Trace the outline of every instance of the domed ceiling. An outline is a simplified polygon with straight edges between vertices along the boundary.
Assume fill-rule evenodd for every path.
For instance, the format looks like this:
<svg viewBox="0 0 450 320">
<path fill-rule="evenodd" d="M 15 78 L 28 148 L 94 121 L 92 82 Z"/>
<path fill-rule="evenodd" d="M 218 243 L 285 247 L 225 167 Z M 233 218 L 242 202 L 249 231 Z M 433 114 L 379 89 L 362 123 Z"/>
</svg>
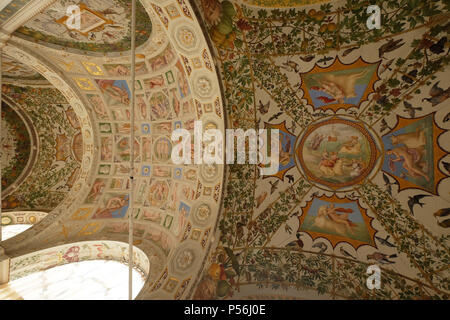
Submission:
<svg viewBox="0 0 450 320">
<path fill-rule="evenodd" d="M 277 128 L 280 133 L 280 164 L 277 174 L 260 177 L 258 165 L 233 165 L 229 167 L 228 181 L 220 227 L 220 239 L 216 251 L 211 255 L 192 297 L 197 299 L 244 298 L 260 293 L 259 297 L 354 298 L 394 299 L 436 297 L 449 299 L 450 258 L 448 230 L 449 184 L 449 79 L 448 4 L 440 1 L 377 1 L 382 13 L 381 29 L 368 30 L 366 5 L 358 1 L 317 1 L 313 6 L 306 1 L 238 1 L 196 0 L 197 6 L 212 42 L 222 76 L 229 128 Z M 381 266 L 383 283 L 379 291 L 366 288 L 367 268 L 374 263 Z"/>
<path fill-rule="evenodd" d="M 44 11 L 16 30 L 15 35 L 31 41 L 59 48 L 74 49 L 86 52 L 115 52 L 126 51 L 130 49 L 131 3 L 125 0 L 86 0 L 82 2 L 70 0 L 55 2 Z M 136 47 L 142 45 L 148 38 L 151 32 L 151 21 L 142 6 L 138 1 L 136 20 Z M 71 22 L 68 7 L 75 4 L 79 5 L 80 15 L 80 29 L 70 29 L 67 25 Z"/>
<path fill-rule="evenodd" d="M 84 42 L 74 40 L 77 44 L 63 43 L 64 49 L 41 42 L 32 42 L 15 33 L 4 49 L 4 53 L 24 62 L 45 76 L 54 87 L 59 90 L 73 108 L 72 117 L 78 121 L 82 134 L 76 148 L 72 148 L 74 138 L 58 135 L 61 156 L 55 164 L 56 169 L 74 159 L 80 159 L 80 171 L 74 176 L 72 186 L 53 210 L 43 220 L 27 231 L 5 242 L 5 249 L 11 256 L 16 257 L 60 243 L 105 240 L 128 241 L 128 215 L 132 214 L 134 219 L 134 244 L 149 256 L 151 267 L 141 298 L 178 299 L 185 295 L 212 244 L 222 195 L 224 169 L 222 165 L 177 165 L 170 159 L 173 146 L 171 132 L 179 127 L 194 132 L 194 121 L 200 120 L 204 129 L 224 130 L 224 116 L 218 78 L 212 63 L 212 57 L 198 22 L 189 4 L 182 1 L 173 1 L 164 6 L 164 11 L 155 3 L 143 0 L 139 15 L 146 14 L 151 31 L 136 51 L 136 125 L 132 129 L 130 125 L 131 110 L 130 57 L 129 51 L 118 54 L 103 53 L 100 46 L 92 46 L 92 54 L 71 50 L 75 48 L 84 50 Z M 112 8 L 109 1 L 82 2 L 87 10 L 100 12 L 99 3 L 109 3 L 109 8 L 101 10 L 120 12 L 119 8 Z M 134 211 L 130 210 L 130 158 L 135 161 L 133 205 Z M 39 92 L 45 99 L 57 100 L 41 88 Z M 11 99 L 15 101 L 23 97 L 20 90 Z M 54 127 L 54 119 L 41 119 Z M 39 152 L 48 150 L 50 146 L 39 146 Z M 56 187 L 65 190 L 65 185 L 62 180 Z M 46 106 L 48 102 L 38 100 L 35 96 L 34 101 Z M 135 134 L 135 141 L 130 140 L 131 129 Z M 57 6 L 65 7 L 66 3 L 62 0 Z M 163 11 L 171 15 L 165 21 Z M 123 24 L 128 25 L 130 21 L 124 17 Z M 74 151 L 83 150 L 78 158 Z M 129 150 L 133 142 L 134 154 Z"/>
<path fill-rule="evenodd" d="M 2 73 L 3 81 L 14 80 L 46 80 L 43 76 L 36 71 L 24 64 L 6 55 L 2 55 Z"/>
<path fill-rule="evenodd" d="M 122 1 L 84 1 L 86 13 L 115 21 L 74 38 L 52 19 L 61 19 L 69 2 L 60 0 L 24 22 L 4 48 L 4 52 L 43 75 L 62 94 L 78 119 L 80 134 L 76 149 L 62 147 L 55 168 L 69 161 L 80 165 L 80 172 L 61 202 L 37 226 L 1 244 L 12 258 L 61 244 L 83 241 L 128 241 L 128 214 L 134 215 L 134 244 L 150 257 L 150 273 L 139 298 L 181 299 L 272 298 L 381 299 L 448 298 L 450 293 L 449 206 L 450 145 L 449 68 L 449 4 L 443 1 L 377 1 L 382 13 L 381 29 L 368 30 L 366 5 L 358 1 L 182 0 L 140 1 L 139 43 L 136 55 L 136 128 L 130 128 L 130 65 L 127 10 Z M 278 172 L 268 176 L 260 176 L 260 165 L 231 165 L 225 166 L 175 165 L 170 158 L 172 129 L 184 128 L 192 132 L 194 120 L 201 120 L 204 128 L 279 129 L 280 155 Z M 382 286 L 377 290 L 366 289 L 367 268 L 374 264 L 381 266 Z M 42 92 L 22 103 L 33 121 L 31 100 L 39 105 L 57 101 L 50 92 Z M 18 102 L 38 89 L 7 85 L 6 97 Z M 135 162 L 134 211 L 129 210 L 129 163 L 132 156 Z M 116 40 L 99 42 L 107 33 L 118 35 Z M 47 133 L 56 140 L 63 132 Z M 38 151 L 56 149 L 51 143 Z M 78 136 L 72 129 L 65 139 Z M 130 131 L 135 131 L 135 141 L 130 141 Z M 67 112 L 69 105 L 56 110 Z M 132 142 L 136 153 L 129 154 Z M 66 191 L 64 183 L 56 185 Z"/>
</svg>

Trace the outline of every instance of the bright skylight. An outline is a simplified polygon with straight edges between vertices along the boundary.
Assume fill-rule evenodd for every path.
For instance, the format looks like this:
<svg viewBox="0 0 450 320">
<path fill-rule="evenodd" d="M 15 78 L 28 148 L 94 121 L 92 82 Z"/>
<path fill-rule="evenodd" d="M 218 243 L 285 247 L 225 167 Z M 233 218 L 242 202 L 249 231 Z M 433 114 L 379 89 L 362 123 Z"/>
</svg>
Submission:
<svg viewBox="0 0 450 320">
<path fill-rule="evenodd" d="M 124 300 L 128 299 L 128 266 L 122 263 L 116 261 L 100 260 L 77 262 L 55 267 L 44 271 L 34 273 L 25 277 L 10 282 L 8 285 L 0 286 L 0 300 L 9 299 L 42 300 Z M 133 269 L 133 299 L 137 296 L 144 284 L 145 280 L 141 274 L 137 271 Z"/>
<path fill-rule="evenodd" d="M 1 230 L 2 234 L 2 236 L 1 240 L 3 241 L 13 237 L 18 234 L 23 232 L 33 226 L 31 225 L 33 224 L 16 224 L 12 225 L 2 226 Z"/>
</svg>

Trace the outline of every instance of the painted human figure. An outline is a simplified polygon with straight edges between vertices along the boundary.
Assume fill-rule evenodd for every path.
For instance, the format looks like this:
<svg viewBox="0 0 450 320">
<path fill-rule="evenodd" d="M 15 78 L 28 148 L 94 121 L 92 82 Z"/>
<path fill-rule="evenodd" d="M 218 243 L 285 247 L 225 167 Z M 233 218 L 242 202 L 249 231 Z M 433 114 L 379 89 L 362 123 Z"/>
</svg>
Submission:
<svg viewBox="0 0 450 320">
<path fill-rule="evenodd" d="M 110 74 L 117 76 L 128 76 L 130 75 L 130 71 L 129 68 L 123 65 L 120 64 L 114 67 L 109 70 Z"/>
<path fill-rule="evenodd" d="M 179 222 L 178 235 L 178 239 L 181 239 L 183 235 L 183 231 L 185 227 L 187 221 L 188 211 L 186 207 L 182 205 L 179 211 L 179 219 L 178 224 Z"/>
<path fill-rule="evenodd" d="M 143 98 L 143 95 L 138 95 L 137 98 L 137 105 L 141 113 L 142 119 L 147 119 L 147 109 L 146 104 Z"/>
<path fill-rule="evenodd" d="M 283 135 L 281 135 L 279 141 L 279 155 L 280 159 L 279 160 L 280 164 L 285 165 L 287 165 L 291 160 L 291 143 L 290 139 Z M 285 141 L 285 145 L 283 148 L 283 141 Z"/>
<path fill-rule="evenodd" d="M 162 97 L 158 97 L 158 98 L 154 100 L 154 102 L 152 106 L 152 110 L 157 117 L 158 118 L 160 119 L 165 117 L 168 115 L 168 111 L 165 102 Z"/>
<path fill-rule="evenodd" d="M 337 160 L 339 160 L 338 154 L 334 152 L 330 152 L 330 153 L 326 150 L 323 151 L 321 161 L 319 165 L 320 166 L 330 167 L 333 168 Z"/>
<path fill-rule="evenodd" d="M 112 155 L 112 139 L 108 137 L 102 139 L 101 150 L 101 158 L 103 161 L 107 161 L 111 159 Z"/>
<path fill-rule="evenodd" d="M 336 222 L 344 224 L 350 228 L 352 228 L 355 224 L 349 220 L 348 215 L 354 211 L 350 209 L 347 209 L 349 210 L 342 208 L 336 208 L 334 204 L 329 204 L 326 209 L 327 216 L 332 220 Z M 336 212 L 339 211 L 344 211 L 345 213 L 340 214 Z"/>
<path fill-rule="evenodd" d="M 340 234 L 344 234 L 347 232 L 354 234 L 353 228 L 357 225 L 348 219 L 348 214 L 353 212 L 353 210 L 348 208 L 335 208 L 334 204 L 320 206 L 317 213 L 317 216 L 314 220 L 314 225 L 318 226 L 319 228 L 323 228 L 327 229 L 332 230 Z M 341 214 L 337 212 L 344 212 Z"/>
<path fill-rule="evenodd" d="M 162 139 L 156 142 L 156 157 L 160 160 L 167 160 L 169 156 L 169 143 L 167 139 Z"/>
<path fill-rule="evenodd" d="M 386 155 L 395 157 L 389 159 L 391 171 L 394 167 L 393 163 L 397 162 L 401 162 L 401 164 L 406 171 L 407 171 L 409 175 L 414 176 L 419 176 L 423 177 L 426 181 L 430 181 L 430 179 L 426 173 L 417 167 L 419 163 L 420 157 L 415 149 L 410 149 L 405 146 L 401 146 L 396 148 L 387 150 Z"/>
<path fill-rule="evenodd" d="M 89 199 L 90 199 L 93 201 L 97 200 L 97 199 L 102 193 L 105 186 L 105 183 L 101 180 L 96 180 L 93 185 L 91 191 L 89 195 Z"/>
<path fill-rule="evenodd" d="M 150 160 L 151 158 L 151 140 L 148 138 L 143 138 L 143 153 L 145 160 Z"/>
<path fill-rule="evenodd" d="M 100 79 L 101 80 L 96 80 L 99 86 L 101 91 L 108 94 L 112 99 L 120 103 L 128 105 L 130 101 L 128 92 L 125 88 L 117 86 L 116 84 L 116 80 L 112 80 Z"/>
<path fill-rule="evenodd" d="M 90 97 L 90 101 L 92 104 L 94 110 L 99 116 L 103 118 L 107 117 L 107 113 L 106 108 L 100 96 L 94 95 Z"/>
<path fill-rule="evenodd" d="M 124 196 L 111 197 L 106 203 L 105 208 L 101 209 L 99 209 L 95 215 L 96 218 L 109 218 L 116 217 L 118 216 L 118 212 L 121 208 L 125 207 L 128 203 L 128 195 L 122 195 Z"/>
</svg>

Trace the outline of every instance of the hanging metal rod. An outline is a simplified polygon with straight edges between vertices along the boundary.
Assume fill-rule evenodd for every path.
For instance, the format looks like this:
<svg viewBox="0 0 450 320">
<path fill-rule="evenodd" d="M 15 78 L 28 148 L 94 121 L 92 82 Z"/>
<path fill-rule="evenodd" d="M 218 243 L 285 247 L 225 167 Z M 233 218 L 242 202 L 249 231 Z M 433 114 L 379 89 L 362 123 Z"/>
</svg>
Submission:
<svg viewBox="0 0 450 320">
<path fill-rule="evenodd" d="M 2 110 L 2 95 L 3 91 L 2 74 L 3 59 L 2 54 L 3 49 L 0 46 L 0 116 L 1 118 Z M 2 225 L 1 221 L 2 213 L 2 206 L 0 206 L 0 241 L 2 241 Z M 0 201 L 1 203 L 2 195 L 2 186 L 0 182 Z M 0 167 L 0 181 L 2 181 L 2 175 L 1 164 Z M 2 131 L 1 121 L 0 122 L 0 135 Z M 3 155 L 3 150 L 1 150 L 0 157 Z"/>
<path fill-rule="evenodd" d="M 134 211 L 133 206 L 134 178 L 134 147 L 135 109 L 135 41 L 136 17 L 136 0 L 132 0 L 131 17 L 131 31 L 130 29 L 131 36 L 131 88 L 130 125 L 130 186 L 128 214 L 129 228 L 129 300 L 133 300 L 132 282 L 133 260 L 133 215 Z"/>
</svg>

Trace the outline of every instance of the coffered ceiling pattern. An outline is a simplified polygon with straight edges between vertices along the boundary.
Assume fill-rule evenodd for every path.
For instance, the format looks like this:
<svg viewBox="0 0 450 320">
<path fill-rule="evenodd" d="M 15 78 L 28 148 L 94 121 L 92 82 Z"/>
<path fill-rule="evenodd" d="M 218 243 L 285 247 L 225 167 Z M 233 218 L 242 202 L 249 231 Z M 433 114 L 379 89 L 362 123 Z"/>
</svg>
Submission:
<svg viewBox="0 0 450 320">
<path fill-rule="evenodd" d="M 167 2 L 164 7 L 150 1 L 142 1 L 140 16 L 144 7 L 149 22 L 142 25 L 149 29 L 151 20 L 151 31 L 146 40 L 136 51 L 136 117 L 135 128 L 130 127 L 130 107 L 131 93 L 129 52 L 119 54 L 120 48 L 110 48 L 108 54 L 98 54 L 104 49 L 90 46 L 92 53 L 81 54 L 72 48 L 83 50 L 78 44 L 58 43 L 62 48 L 39 42 L 31 42 L 25 37 L 14 35 L 3 51 L 14 58 L 14 50 L 28 50 L 52 59 L 48 63 L 56 73 L 64 75 L 64 82 L 74 90 L 92 126 L 91 145 L 82 137 L 80 151 L 84 158 L 87 151 L 91 152 L 90 162 L 81 162 L 81 168 L 86 169 L 85 183 L 76 188 L 76 193 L 66 195 L 63 202 L 32 228 L 5 243 L 5 250 L 12 256 L 18 256 L 51 247 L 58 244 L 87 240 L 91 241 L 105 239 L 128 242 L 128 214 L 134 214 L 134 244 L 148 255 L 152 268 L 147 278 L 147 283 L 138 297 L 180 299 L 185 293 L 210 248 L 222 197 L 223 165 L 175 165 L 170 158 L 173 145 L 171 137 L 173 129 L 182 128 L 194 133 L 194 121 L 200 120 L 204 129 L 224 130 L 224 116 L 218 80 L 209 50 L 196 18 L 189 4 L 182 1 Z M 134 211 L 129 210 L 130 168 L 131 156 L 135 163 Z M 51 76 L 42 72 L 36 64 L 31 66 L 51 82 Z M 130 142 L 130 130 L 135 130 L 135 141 Z M 122 23 L 126 26 L 129 21 L 125 11 Z M 86 10 L 99 11 L 86 2 Z M 130 143 L 134 143 L 134 155 L 130 154 Z M 79 120 L 79 115 L 74 111 L 73 116 Z"/>
</svg>

